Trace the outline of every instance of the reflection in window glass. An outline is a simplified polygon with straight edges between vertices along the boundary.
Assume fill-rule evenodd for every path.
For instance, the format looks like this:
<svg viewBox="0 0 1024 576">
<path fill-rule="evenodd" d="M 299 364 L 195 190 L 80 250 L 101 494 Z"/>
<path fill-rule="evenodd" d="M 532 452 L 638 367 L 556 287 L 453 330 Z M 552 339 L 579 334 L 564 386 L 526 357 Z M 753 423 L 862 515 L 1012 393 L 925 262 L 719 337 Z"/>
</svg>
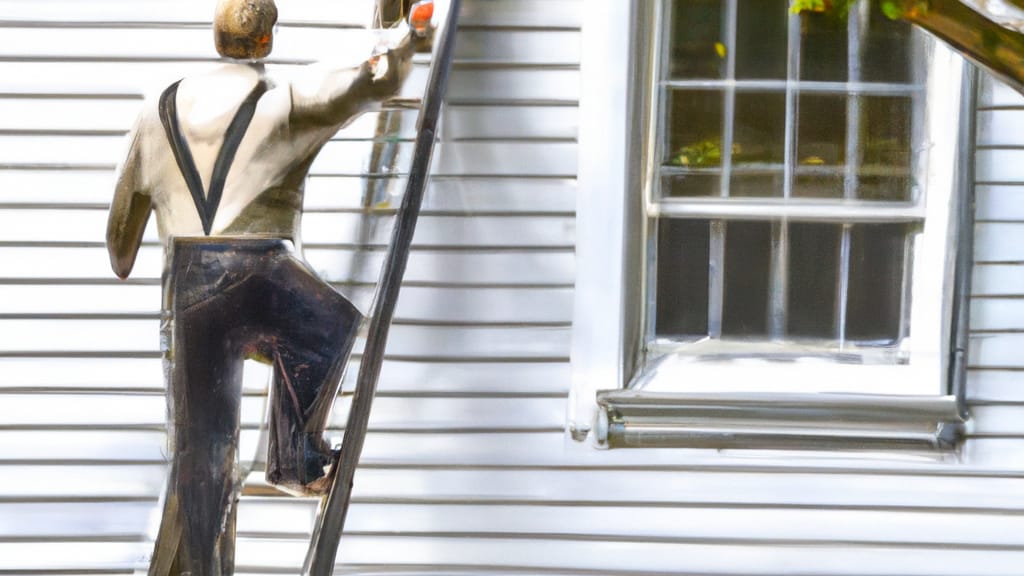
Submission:
<svg viewBox="0 0 1024 576">
<path fill-rule="evenodd" d="M 783 181 L 785 153 L 785 108 L 786 98 L 784 92 L 764 93 L 740 92 L 735 95 L 735 115 L 732 151 L 732 167 L 729 196 L 744 196 L 781 197 L 783 193 Z"/>
<path fill-rule="evenodd" d="M 735 75 L 737 79 L 785 79 L 787 74 L 787 38 L 788 4 L 787 0 L 742 0 L 738 4 L 735 56 Z"/>
<path fill-rule="evenodd" d="M 724 27 L 725 23 L 721 0 L 687 0 L 674 3 L 671 10 L 672 23 L 668 45 L 669 49 L 669 77 L 675 79 L 709 79 L 724 78 L 726 69 Z"/>
<path fill-rule="evenodd" d="M 667 154 L 666 162 L 671 165 L 689 168 L 701 168 L 721 166 L 722 124 L 723 93 L 719 91 L 697 90 L 673 90 L 670 95 L 667 142 L 666 150 Z"/>
<path fill-rule="evenodd" d="M 804 93 L 799 96 L 799 108 L 798 119 L 794 195 L 799 197 L 832 198 L 842 198 L 844 186 L 847 116 L 847 99 L 846 95 Z"/>
<path fill-rule="evenodd" d="M 667 336 L 689 336 L 706 334 L 708 329 L 707 312 L 709 277 L 709 249 L 710 227 L 708 221 L 675 220 L 669 219 L 658 223 L 658 258 L 656 314 L 655 325 L 657 334 Z"/>
<path fill-rule="evenodd" d="M 799 79 L 805 81 L 846 82 L 848 78 L 847 33 L 847 19 L 833 11 L 822 13 L 805 12 L 801 14 L 801 50 Z"/>
<path fill-rule="evenodd" d="M 723 336 L 764 336 L 767 332 L 769 281 L 769 272 L 771 253 L 771 222 L 729 222 L 726 226 L 725 272 L 722 329 Z"/>
<path fill-rule="evenodd" d="M 789 256 L 787 310 L 788 315 L 787 334 L 793 338 L 812 337 L 830 339 L 836 335 L 835 316 L 837 302 L 838 258 L 842 226 L 833 224 L 795 223 L 789 226 L 790 251 Z"/>
<path fill-rule="evenodd" d="M 911 161 L 912 101 L 911 97 L 862 96 L 858 98 L 860 109 L 860 135 L 861 165 L 858 171 L 859 180 L 858 197 L 867 200 L 910 200 Z"/>
<path fill-rule="evenodd" d="M 913 44 L 911 40 L 912 28 L 909 23 L 902 21 L 895 21 L 888 18 L 878 9 L 876 3 L 871 2 L 864 7 L 871 12 L 867 25 L 866 40 L 862 49 L 861 80 L 867 82 L 908 83 L 913 82 Z"/>
<path fill-rule="evenodd" d="M 721 189 L 721 177 L 719 173 L 695 172 L 691 173 L 673 174 L 663 176 L 661 192 L 667 198 L 703 197 L 716 197 L 720 195 Z"/>
<path fill-rule="evenodd" d="M 907 226 L 902 224 L 853 225 L 851 235 L 850 253 L 849 296 L 847 311 L 847 339 L 867 343 L 886 345 L 895 343 L 899 338 L 903 289 L 902 285 Z"/>
</svg>

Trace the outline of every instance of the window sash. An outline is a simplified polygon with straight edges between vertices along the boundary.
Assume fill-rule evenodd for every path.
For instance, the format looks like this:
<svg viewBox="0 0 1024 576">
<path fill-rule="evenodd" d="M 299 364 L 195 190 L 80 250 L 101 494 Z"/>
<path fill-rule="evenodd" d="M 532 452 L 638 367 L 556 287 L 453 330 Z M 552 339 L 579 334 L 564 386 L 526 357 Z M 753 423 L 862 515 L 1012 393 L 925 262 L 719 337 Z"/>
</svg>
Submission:
<svg viewBox="0 0 1024 576">
<path fill-rule="evenodd" d="M 678 171 L 663 164 L 666 153 L 666 135 L 659 127 L 669 126 L 669 92 L 674 89 L 708 90 L 719 89 L 724 99 L 720 152 L 721 165 L 709 171 L 721 174 L 719 197 L 734 201 L 730 194 L 730 175 L 738 172 L 733 166 L 736 93 L 753 92 L 781 92 L 785 94 L 785 122 L 782 200 L 796 200 L 793 188 L 798 165 L 796 161 L 798 99 L 803 94 L 834 94 L 848 97 L 847 129 L 843 200 L 857 200 L 859 161 L 855 158 L 860 144 L 858 132 L 860 98 L 871 96 L 911 96 L 912 102 L 911 143 L 921 142 L 921 109 L 926 87 L 921 80 L 922 70 L 915 70 L 911 83 L 871 82 L 861 81 L 859 47 L 866 11 L 850 10 L 847 28 L 848 55 L 846 83 L 800 79 L 801 41 L 801 15 L 791 13 L 788 18 L 787 78 L 783 80 L 736 79 L 736 55 L 739 0 L 721 0 L 725 5 L 725 79 L 673 79 L 669 77 L 669 52 L 674 0 L 660 0 L 654 3 L 655 30 L 652 40 L 655 46 L 652 68 L 658 87 L 650 93 L 651 99 L 647 146 L 649 150 L 645 191 L 647 213 L 652 216 L 679 213 L 681 204 L 692 199 L 665 198 L 662 189 L 662 176 Z M 920 61 L 922 49 L 935 41 L 915 28 L 912 42 L 915 52 L 914 61 Z M 922 201 L 920 190 L 915 185 L 909 201 L 916 204 Z M 916 169 L 912 175 L 919 183 L 921 174 Z M 688 169 L 685 173 L 698 174 L 701 170 Z M 814 202 L 812 198 L 800 198 L 801 201 Z"/>
<path fill-rule="evenodd" d="M 711 220 L 710 260 L 724 262 L 725 242 L 724 223 L 731 220 L 762 220 L 782 223 L 774 227 L 769 290 L 769 328 L 764 342 L 785 339 L 788 258 L 787 222 L 872 223 L 919 223 L 925 230 L 909 239 L 901 282 L 903 296 L 899 347 L 908 363 L 870 369 L 896 375 L 879 379 L 892 393 L 938 394 L 948 389 L 940 366 L 945 365 L 948 342 L 948 313 L 952 296 L 950 290 L 935 290 L 935 286 L 950 286 L 953 271 L 946 254 L 954 232 L 951 215 L 953 183 L 952 171 L 938 168 L 928 160 L 936 150 L 919 153 L 912 163 L 915 186 L 909 201 L 875 201 L 856 198 L 858 161 L 853 157 L 859 144 L 855 118 L 847 118 L 847 151 L 843 199 L 795 198 L 792 194 L 796 167 L 794 102 L 800 92 L 913 96 L 914 117 L 911 138 L 914 147 L 923 150 L 922 141 L 934 146 L 955 144 L 931 141 L 930 135 L 960 113 L 958 100 L 946 108 L 929 103 L 926 111 L 922 105 L 927 94 L 959 94 L 959 76 L 947 73 L 954 56 L 915 30 L 914 44 L 930 55 L 924 84 L 865 83 L 853 73 L 857 67 L 851 62 L 849 83 L 800 81 L 799 77 L 800 40 L 799 15 L 789 16 L 787 80 L 735 80 L 735 54 L 729 50 L 724 80 L 674 80 L 667 78 L 668 36 L 672 0 L 655 3 L 655 60 L 652 64 L 658 87 L 651 91 L 648 144 L 645 208 L 649 221 L 646 232 L 646 299 L 644 341 L 647 366 L 638 371 L 632 385 L 661 378 L 664 382 L 679 380 L 679 375 L 650 367 L 673 347 L 677 356 L 686 357 L 688 344 L 679 342 L 666 347 L 655 330 L 657 255 L 656 220 L 662 217 Z M 681 88 L 703 89 L 722 88 L 725 99 L 720 166 L 710 169 L 723 175 L 719 197 L 666 198 L 660 195 L 662 177 L 679 169 L 664 165 L 666 138 L 660 128 L 668 126 L 668 91 Z M 782 198 L 729 198 L 728 174 L 732 171 L 733 104 L 737 90 L 784 90 L 787 98 L 783 194 Z M 712 267 L 708 303 L 708 336 L 714 340 L 722 337 L 724 266 Z M 839 379 L 840 389 L 856 392 L 864 387 L 845 388 L 854 382 L 870 378 L 864 366 L 830 363 L 836 370 L 864 376 Z M 726 46 L 735 46 L 737 0 L 726 0 Z M 844 226 L 839 265 L 845 281 L 849 268 L 850 228 Z M 846 290 L 840 289 L 836 323 L 840 342 L 846 325 Z M 835 386 L 811 375 L 800 384 L 802 391 L 835 390 Z M 768 371 L 780 373 L 776 383 L 793 381 L 801 371 L 784 367 Z M 859 33 L 856 14 L 850 13 L 849 40 L 855 42 Z M 704 362 L 703 367 L 716 365 L 723 376 L 731 371 L 726 362 Z M 948 157 L 951 163 L 957 156 L 954 148 Z M 851 59 L 857 58 L 857 50 L 850 50 Z M 697 376 L 696 364 L 687 367 Z M 723 382 L 721 375 L 711 381 Z M 770 362 L 760 362 L 762 370 Z"/>
</svg>

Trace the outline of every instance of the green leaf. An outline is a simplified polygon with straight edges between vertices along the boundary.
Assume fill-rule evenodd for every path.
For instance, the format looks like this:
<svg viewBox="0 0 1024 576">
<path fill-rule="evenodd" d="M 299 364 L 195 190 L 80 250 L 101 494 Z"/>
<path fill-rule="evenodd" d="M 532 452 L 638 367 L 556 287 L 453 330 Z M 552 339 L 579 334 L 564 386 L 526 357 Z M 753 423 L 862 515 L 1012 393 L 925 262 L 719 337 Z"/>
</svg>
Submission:
<svg viewBox="0 0 1024 576">
<path fill-rule="evenodd" d="M 827 10 L 825 0 L 793 0 L 790 10 L 791 13 L 795 14 L 799 14 L 803 12 L 823 12 Z"/>
<path fill-rule="evenodd" d="M 903 10 L 899 3 L 893 0 L 883 0 L 881 4 L 881 8 L 886 17 L 892 20 L 897 20 L 902 16 Z"/>
</svg>

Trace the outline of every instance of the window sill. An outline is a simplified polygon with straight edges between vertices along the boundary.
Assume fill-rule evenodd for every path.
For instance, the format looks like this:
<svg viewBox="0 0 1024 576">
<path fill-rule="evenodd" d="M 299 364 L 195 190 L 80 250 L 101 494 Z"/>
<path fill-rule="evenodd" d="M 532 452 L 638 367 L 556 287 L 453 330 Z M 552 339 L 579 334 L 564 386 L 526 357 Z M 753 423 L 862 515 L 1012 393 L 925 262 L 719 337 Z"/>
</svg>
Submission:
<svg viewBox="0 0 1024 576">
<path fill-rule="evenodd" d="M 609 448 L 653 448 L 658 447 L 736 449 L 946 450 L 954 448 L 965 421 L 954 396 L 906 396 L 863 394 L 803 393 L 747 393 L 737 394 L 661 393 L 627 390 L 612 390 L 598 392 L 599 415 L 595 433 L 599 446 Z"/>
</svg>

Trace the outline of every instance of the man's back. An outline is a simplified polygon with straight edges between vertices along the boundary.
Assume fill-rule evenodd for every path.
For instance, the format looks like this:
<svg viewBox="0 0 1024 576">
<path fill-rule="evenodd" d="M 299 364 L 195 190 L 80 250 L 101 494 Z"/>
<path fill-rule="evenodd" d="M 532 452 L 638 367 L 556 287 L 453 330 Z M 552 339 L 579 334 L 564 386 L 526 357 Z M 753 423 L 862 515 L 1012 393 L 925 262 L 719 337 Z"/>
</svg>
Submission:
<svg viewBox="0 0 1024 576">
<path fill-rule="evenodd" d="M 181 80 L 176 93 L 168 95 L 175 100 L 175 120 L 195 166 L 205 199 L 209 195 L 215 163 L 224 145 L 228 128 L 243 102 L 262 78 L 267 83 L 267 90 L 257 99 L 251 121 L 245 129 L 226 174 L 221 199 L 211 220 L 210 234 L 237 236 L 259 235 L 297 240 L 303 183 L 310 161 L 330 135 L 323 131 L 290 127 L 291 103 L 290 85 L 263 78 L 259 67 L 242 64 L 227 64 L 205 75 Z M 161 238 L 166 245 L 171 237 L 205 236 L 200 215 L 159 116 L 159 101 L 148 104 L 139 128 L 143 149 L 138 167 L 139 177 L 152 199 Z"/>
</svg>

